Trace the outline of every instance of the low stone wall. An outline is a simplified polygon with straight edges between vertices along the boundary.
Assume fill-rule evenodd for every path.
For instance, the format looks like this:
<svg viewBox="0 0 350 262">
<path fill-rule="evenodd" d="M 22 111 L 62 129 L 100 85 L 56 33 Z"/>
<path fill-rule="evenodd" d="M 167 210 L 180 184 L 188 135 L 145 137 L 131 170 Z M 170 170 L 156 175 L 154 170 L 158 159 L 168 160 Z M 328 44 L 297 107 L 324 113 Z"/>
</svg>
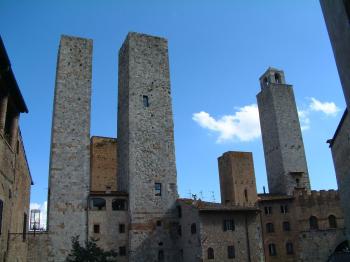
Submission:
<svg viewBox="0 0 350 262">
<path fill-rule="evenodd" d="M 48 260 L 48 247 L 49 243 L 48 238 L 48 233 L 46 232 L 36 232 L 35 234 L 33 233 L 28 233 L 27 237 L 28 239 L 28 250 L 27 261 L 30 262 L 47 262 Z"/>
</svg>

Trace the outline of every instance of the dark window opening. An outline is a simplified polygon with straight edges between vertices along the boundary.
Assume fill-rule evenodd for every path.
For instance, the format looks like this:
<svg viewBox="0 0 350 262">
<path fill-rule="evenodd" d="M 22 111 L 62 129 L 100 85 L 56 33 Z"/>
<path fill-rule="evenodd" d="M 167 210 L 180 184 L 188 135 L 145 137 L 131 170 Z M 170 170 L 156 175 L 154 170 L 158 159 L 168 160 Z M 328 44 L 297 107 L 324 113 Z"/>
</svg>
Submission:
<svg viewBox="0 0 350 262">
<path fill-rule="evenodd" d="M 0 236 L 2 232 L 2 222 L 3 208 L 3 202 L 4 201 L 0 200 Z"/>
<path fill-rule="evenodd" d="M 179 219 L 180 218 L 182 217 L 182 211 L 181 206 L 177 206 L 177 211 Z"/>
<path fill-rule="evenodd" d="M 158 253 L 158 260 L 159 262 L 164 261 L 164 251 L 163 250 L 159 250 Z"/>
<path fill-rule="evenodd" d="M 180 249 L 180 258 L 183 259 L 184 255 L 183 249 Z"/>
<path fill-rule="evenodd" d="M 227 219 L 229 220 L 224 220 L 223 223 L 223 230 L 226 231 L 233 231 L 235 230 L 235 226 L 234 221 L 233 219 Z"/>
<path fill-rule="evenodd" d="M 285 214 L 288 213 L 288 206 L 286 205 L 281 205 L 280 207 L 281 213 Z"/>
<path fill-rule="evenodd" d="M 119 246 L 119 256 L 126 256 L 126 247 L 125 246 L 121 246 L 120 248 Z"/>
<path fill-rule="evenodd" d="M 266 77 L 264 77 L 264 85 L 267 86 L 269 85 L 268 78 Z"/>
<path fill-rule="evenodd" d="M 248 202 L 248 193 L 246 188 L 244 191 L 244 193 L 245 201 Z"/>
<path fill-rule="evenodd" d="M 149 101 L 148 96 L 144 95 L 143 98 L 143 103 L 144 107 L 149 107 Z"/>
<path fill-rule="evenodd" d="M 119 224 L 119 233 L 125 233 L 125 224 Z"/>
<path fill-rule="evenodd" d="M 106 200 L 102 198 L 91 198 L 90 201 L 90 209 L 93 210 L 106 210 Z"/>
<path fill-rule="evenodd" d="M 350 25 L 350 1 L 348 0 L 344 0 L 344 5 L 347 16 L 348 22 Z"/>
<path fill-rule="evenodd" d="M 155 183 L 155 196 L 161 196 L 161 191 L 162 187 L 161 183 Z"/>
<path fill-rule="evenodd" d="M 269 233 L 273 233 L 274 231 L 274 227 L 273 223 L 267 223 L 266 226 L 266 231 Z"/>
<path fill-rule="evenodd" d="M 287 242 L 289 243 L 286 243 L 286 253 L 289 254 L 293 254 L 294 252 L 293 248 L 293 244 L 291 242 Z"/>
<path fill-rule="evenodd" d="M 228 246 L 227 250 L 228 252 L 228 258 L 230 259 L 235 258 L 235 249 L 233 245 L 232 246 Z"/>
<path fill-rule="evenodd" d="M 336 217 L 334 215 L 330 215 L 328 218 L 329 223 L 329 227 L 332 228 L 337 228 L 337 224 Z"/>
<path fill-rule="evenodd" d="M 183 235 L 182 234 L 182 226 L 180 225 L 178 225 L 177 231 L 179 236 Z"/>
<path fill-rule="evenodd" d="M 113 199 L 112 202 L 112 210 L 127 210 L 127 203 L 125 199 Z"/>
<path fill-rule="evenodd" d="M 23 222 L 23 226 L 22 239 L 24 243 L 26 241 L 27 229 L 27 215 L 28 214 L 24 213 Z"/>
<path fill-rule="evenodd" d="M 290 231 L 291 230 L 290 227 L 290 223 L 288 221 L 284 221 L 283 224 L 283 230 L 286 231 Z"/>
<path fill-rule="evenodd" d="M 272 214 L 272 207 L 271 206 L 267 206 L 265 207 L 264 208 L 265 214 L 268 215 Z"/>
<path fill-rule="evenodd" d="M 161 220 L 157 220 L 156 223 L 157 227 L 163 226 L 162 225 L 162 224 Z"/>
<path fill-rule="evenodd" d="M 318 225 L 318 220 L 315 216 L 311 216 L 309 220 L 310 228 L 312 230 L 317 230 L 319 228 Z"/>
<path fill-rule="evenodd" d="M 280 74 L 276 73 L 275 74 L 275 81 L 277 84 L 281 84 L 281 78 Z"/>
<path fill-rule="evenodd" d="M 275 244 L 269 244 L 268 247 L 269 251 L 269 255 L 272 256 L 276 256 L 277 255 L 276 248 Z"/>
<path fill-rule="evenodd" d="M 296 187 L 298 187 L 299 189 L 300 185 L 300 179 L 297 178 L 296 181 Z"/>
<path fill-rule="evenodd" d="M 197 229 L 196 231 L 196 225 L 197 224 L 193 223 L 191 225 L 191 234 L 196 234 Z"/>
<path fill-rule="evenodd" d="M 214 252 L 213 248 L 208 248 L 207 252 L 208 258 L 209 259 L 214 259 Z"/>
<path fill-rule="evenodd" d="M 100 225 L 98 224 L 94 224 L 93 228 L 93 232 L 96 234 L 99 234 L 100 232 Z"/>
</svg>

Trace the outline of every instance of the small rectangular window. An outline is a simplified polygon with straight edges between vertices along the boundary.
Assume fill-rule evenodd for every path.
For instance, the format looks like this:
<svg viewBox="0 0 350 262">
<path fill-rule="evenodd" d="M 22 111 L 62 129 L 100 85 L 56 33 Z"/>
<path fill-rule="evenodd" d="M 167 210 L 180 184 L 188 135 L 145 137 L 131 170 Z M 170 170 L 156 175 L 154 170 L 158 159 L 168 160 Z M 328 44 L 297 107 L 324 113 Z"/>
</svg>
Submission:
<svg viewBox="0 0 350 262">
<path fill-rule="evenodd" d="M 99 234 L 100 232 L 100 225 L 98 224 L 94 224 L 93 229 L 93 230 L 95 234 Z"/>
<path fill-rule="evenodd" d="M 125 224 L 119 224 L 119 233 L 125 233 Z"/>
<path fill-rule="evenodd" d="M 290 231 L 290 223 L 288 221 L 284 221 L 283 224 L 283 231 Z"/>
<path fill-rule="evenodd" d="M 235 229 L 234 220 L 232 219 L 227 219 L 229 220 L 224 220 L 223 223 L 223 230 L 226 231 L 234 231 Z"/>
<path fill-rule="evenodd" d="M 144 107 L 149 107 L 149 101 L 148 96 L 144 95 L 143 98 L 143 103 Z"/>
<path fill-rule="evenodd" d="M 121 246 L 120 248 L 119 246 L 119 256 L 126 256 L 126 247 L 125 246 Z"/>
<path fill-rule="evenodd" d="M 155 196 L 161 196 L 161 187 L 162 187 L 161 183 L 155 183 Z"/>
<path fill-rule="evenodd" d="M 227 248 L 228 252 L 228 258 L 230 259 L 235 258 L 235 249 L 233 245 L 232 246 L 228 246 L 228 250 Z"/>
</svg>

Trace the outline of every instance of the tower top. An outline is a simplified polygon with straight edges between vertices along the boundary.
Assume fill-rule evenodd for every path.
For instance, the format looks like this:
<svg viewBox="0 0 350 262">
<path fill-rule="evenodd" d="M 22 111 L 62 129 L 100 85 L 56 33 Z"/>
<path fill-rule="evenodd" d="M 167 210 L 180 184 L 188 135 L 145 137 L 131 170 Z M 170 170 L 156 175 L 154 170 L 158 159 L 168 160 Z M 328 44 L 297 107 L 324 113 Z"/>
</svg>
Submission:
<svg viewBox="0 0 350 262">
<path fill-rule="evenodd" d="M 259 79 L 261 87 L 261 89 L 262 89 L 271 85 L 272 84 L 286 84 L 285 81 L 284 71 L 275 68 L 269 67 L 265 72 Z"/>
</svg>

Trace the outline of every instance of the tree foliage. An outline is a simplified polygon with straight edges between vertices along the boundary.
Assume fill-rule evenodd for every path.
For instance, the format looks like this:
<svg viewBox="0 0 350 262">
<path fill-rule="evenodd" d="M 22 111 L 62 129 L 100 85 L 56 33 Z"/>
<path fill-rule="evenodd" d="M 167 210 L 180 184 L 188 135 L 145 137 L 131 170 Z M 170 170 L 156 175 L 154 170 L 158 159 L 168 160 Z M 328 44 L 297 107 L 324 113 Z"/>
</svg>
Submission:
<svg viewBox="0 0 350 262">
<path fill-rule="evenodd" d="M 117 252 L 113 251 L 105 251 L 101 248 L 97 246 L 97 241 L 93 239 L 87 240 L 85 242 L 85 246 L 81 246 L 81 245 L 79 241 L 79 236 L 74 236 L 76 237 L 72 237 L 72 249 L 66 259 L 66 262 L 116 262 Z"/>
</svg>

